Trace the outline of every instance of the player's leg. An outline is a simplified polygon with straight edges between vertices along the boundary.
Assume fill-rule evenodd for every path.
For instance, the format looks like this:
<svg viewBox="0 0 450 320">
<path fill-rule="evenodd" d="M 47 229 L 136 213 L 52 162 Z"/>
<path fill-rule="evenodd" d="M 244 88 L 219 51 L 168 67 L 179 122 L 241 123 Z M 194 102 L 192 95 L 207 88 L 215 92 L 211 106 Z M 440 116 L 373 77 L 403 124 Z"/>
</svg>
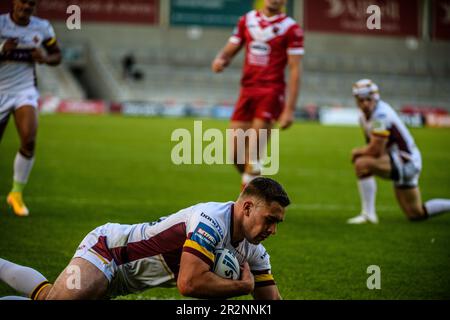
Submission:
<svg viewBox="0 0 450 320">
<path fill-rule="evenodd" d="M 0 258 L 0 279 L 19 292 L 33 300 L 81 300 L 100 299 L 105 298 L 108 287 L 108 280 L 102 271 L 101 271 L 93 264 L 85 259 L 76 257 L 69 264 L 59 276 L 52 286 L 37 270 L 15 264 Z M 7 298 L 16 300 L 21 297 L 9 297 Z"/>
<path fill-rule="evenodd" d="M 363 156 L 355 160 L 354 167 L 358 182 L 358 190 L 361 202 L 361 214 L 346 221 L 351 224 L 357 224 L 369 222 L 376 223 L 379 221 L 376 212 L 376 194 L 377 188 L 376 181 L 374 176 L 379 176 L 386 179 L 390 179 L 392 170 L 391 161 L 389 155 L 386 154 L 378 158 Z"/>
<path fill-rule="evenodd" d="M 40 273 L 36 270 L 29 267 L 19 265 L 14 263 L 0 258 L 0 280 L 7 284 L 14 289 L 25 296 L 34 299 L 42 292 L 46 292 L 49 288 L 49 283 L 45 277 Z"/>
<path fill-rule="evenodd" d="M 445 212 L 450 212 L 450 199 L 433 199 L 422 203 L 421 194 L 418 185 L 421 168 L 420 158 L 417 155 L 409 161 L 401 161 L 401 160 L 396 153 L 392 153 L 391 156 L 393 170 L 395 177 L 395 193 L 400 206 L 408 218 L 412 221 L 418 221 L 426 219 Z"/>
<path fill-rule="evenodd" d="M 239 136 L 238 131 L 245 132 L 252 127 L 251 121 L 231 121 L 230 126 L 232 136 L 230 140 L 231 146 L 230 146 L 232 151 L 231 154 L 233 163 L 241 175 L 245 172 L 245 165 L 248 152 L 247 150 L 248 144 L 248 139 L 249 138 L 245 137 L 243 143 L 239 140 Z"/>
<path fill-rule="evenodd" d="M 7 198 L 8 204 L 12 207 L 15 214 L 19 216 L 27 216 L 29 212 L 23 201 L 22 195 L 24 187 L 26 185 L 34 163 L 34 159 L 35 145 L 38 123 L 37 109 L 29 104 L 18 108 L 14 112 L 15 121 L 20 140 L 20 148 L 16 155 L 14 162 L 14 176 L 12 189 Z"/>
<path fill-rule="evenodd" d="M 410 188 L 400 188 L 396 187 L 395 190 L 396 197 L 401 208 L 406 215 L 409 220 L 414 221 L 420 221 L 443 213 L 450 212 L 450 199 L 435 199 L 429 200 L 424 203 L 422 202 L 421 195 L 420 191 L 418 187 Z"/>
<path fill-rule="evenodd" d="M 249 134 L 251 134 L 248 129 L 251 129 L 255 110 L 253 103 L 254 99 L 252 92 L 243 88 L 241 91 L 232 116 L 230 125 L 231 133 L 230 142 L 231 140 L 231 152 L 232 160 L 239 173 L 241 174 L 242 186 L 244 186 L 244 175 L 248 156 Z"/>
<path fill-rule="evenodd" d="M 259 165 L 259 155 L 264 151 L 267 146 L 267 143 L 270 137 L 270 133 L 272 128 L 272 121 L 270 120 L 255 118 L 252 123 L 251 129 L 256 133 L 249 136 L 248 147 L 245 170 L 242 183 L 245 185 L 249 183 L 252 180 L 261 175 L 261 169 Z M 266 134 L 266 139 L 261 139 L 261 133 Z"/>
<path fill-rule="evenodd" d="M 82 258 L 75 257 L 58 277 L 54 284 L 46 294 L 42 294 L 38 299 L 47 300 L 87 300 L 102 299 L 106 297 L 109 283 L 107 278 L 103 272 L 90 262 Z"/>
<path fill-rule="evenodd" d="M 398 202 L 402 210 L 405 214 L 409 220 L 414 221 L 423 220 L 427 218 L 427 215 L 422 203 L 420 191 L 418 187 L 404 188 L 406 187 L 395 187 L 395 194 Z"/>
<path fill-rule="evenodd" d="M 437 215 L 439 214 L 446 213 L 450 212 L 450 199 L 434 199 L 426 201 L 423 205 L 425 210 L 428 217 L 432 217 Z"/>
<path fill-rule="evenodd" d="M 249 156 L 246 162 L 245 172 L 243 176 L 243 184 L 245 185 L 255 178 L 261 175 L 261 167 L 260 162 L 264 159 L 260 159 L 266 150 L 268 141 L 269 141 L 274 122 L 278 119 L 284 108 L 284 93 L 273 89 L 263 89 L 257 91 L 251 96 L 250 105 L 252 110 L 254 110 L 254 115 L 252 119 L 252 129 L 255 134 L 250 135 L 248 144 Z"/>
</svg>

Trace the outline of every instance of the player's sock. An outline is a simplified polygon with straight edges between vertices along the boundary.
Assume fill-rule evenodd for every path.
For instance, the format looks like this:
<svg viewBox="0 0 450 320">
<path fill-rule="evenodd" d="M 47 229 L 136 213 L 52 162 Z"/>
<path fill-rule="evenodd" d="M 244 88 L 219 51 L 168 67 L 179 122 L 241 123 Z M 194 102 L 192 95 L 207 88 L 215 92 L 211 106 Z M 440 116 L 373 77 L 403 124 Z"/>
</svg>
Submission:
<svg viewBox="0 0 450 320">
<path fill-rule="evenodd" d="M 25 157 L 19 150 L 16 155 L 14 162 L 14 180 L 12 192 L 22 192 L 27 182 L 34 163 L 34 157 L 30 158 Z"/>
<path fill-rule="evenodd" d="M 25 188 L 26 184 L 25 183 L 21 183 L 16 181 L 13 181 L 13 186 L 11 190 L 11 192 L 17 192 L 22 193 L 24 188 Z"/>
<path fill-rule="evenodd" d="M 4 297 L 0 297 L 0 300 L 30 300 L 32 299 L 20 296 L 6 296 Z"/>
<path fill-rule="evenodd" d="M 360 196 L 362 213 L 366 214 L 372 219 L 376 220 L 377 218 L 375 207 L 375 203 L 377 187 L 376 181 L 373 175 L 369 177 L 363 178 L 358 180 L 358 188 Z"/>
<path fill-rule="evenodd" d="M 24 295 L 33 299 L 37 294 L 48 282 L 46 278 L 42 274 L 35 270 L 31 268 L 19 265 L 0 258 L 0 279 L 14 289 Z"/>
<path fill-rule="evenodd" d="M 438 214 L 446 212 L 450 212 L 450 199 L 433 199 L 424 203 L 424 206 L 426 210 L 428 217 L 431 217 Z"/>
</svg>

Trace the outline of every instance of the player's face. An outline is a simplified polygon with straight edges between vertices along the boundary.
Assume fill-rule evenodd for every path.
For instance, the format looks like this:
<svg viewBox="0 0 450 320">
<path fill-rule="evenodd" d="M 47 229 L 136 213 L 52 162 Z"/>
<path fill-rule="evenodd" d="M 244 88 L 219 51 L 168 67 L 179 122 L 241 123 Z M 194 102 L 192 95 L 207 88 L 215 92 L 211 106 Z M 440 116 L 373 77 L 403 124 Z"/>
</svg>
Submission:
<svg viewBox="0 0 450 320">
<path fill-rule="evenodd" d="M 244 228 L 245 230 L 245 237 L 251 244 L 257 244 L 263 241 L 270 236 L 275 234 L 277 230 L 277 224 L 284 220 L 285 210 L 281 205 L 275 202 L 268 204 L 264 201 L 260 200 L 258 201 L 254 201 L 252 206 L 246 209 L 248 214 Z"/>
<path fill-rule="evenodd" d="M 286 2 L 286 0 L 265 0 L 264 5 L 265 3 L 265 6 L 268 10 L 273 12 L 277 12 L 281 11 L 284 6 Z"/>
<path fill-rule="evenodd" d="M 29 19 L 33 13 L 35 9 L 37 2 L 37 0 L 14 0 L 13 4 L 13 8 L 14 14 L 17 18 L 22 19 Z"/>
<path fill-rule="evenodd" d="M 375 99 L 373 99 L 373 97 L 368 96 L 370 97 L 356 97 L 356 102 L 361 111 L 368 117 L 370 116 L 372 112 L 375 107 L 376 103 Z"/>
</svg>

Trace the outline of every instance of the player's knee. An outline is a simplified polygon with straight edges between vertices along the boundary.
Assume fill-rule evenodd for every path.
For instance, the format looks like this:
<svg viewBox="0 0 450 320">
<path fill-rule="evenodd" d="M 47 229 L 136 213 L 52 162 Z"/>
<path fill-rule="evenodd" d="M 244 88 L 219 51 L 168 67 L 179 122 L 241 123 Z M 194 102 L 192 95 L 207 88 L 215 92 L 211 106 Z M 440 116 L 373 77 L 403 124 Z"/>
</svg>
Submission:
<svg viewBox="0 0 450 320">
<path fill-rule="evenodd" d="M 405 209 L 405 212 L 409 221 L 414 221 L 412 222 L 418 221 L 426 220 L 427 216 L 423 209 L 418 207 L 409 207 Z"/>
<path fill-rule="evenodd" d="M 372 168 L 371 163 L 368 159 L 363 158 L 359 158 L 355 161 L 354 165 L 355 171 L 358 176 L 361 176 L 369 174 L 372 172 Z"/>
<path fill-rule="evenodd" d="M 34 137 L 30 137 L 23 140 L 21 144 L 21 148 L 20 150 L 23 155 L 27 157 L 32 157 L 34 154 L 36 143 L 36 141 Z"/>
</svg>

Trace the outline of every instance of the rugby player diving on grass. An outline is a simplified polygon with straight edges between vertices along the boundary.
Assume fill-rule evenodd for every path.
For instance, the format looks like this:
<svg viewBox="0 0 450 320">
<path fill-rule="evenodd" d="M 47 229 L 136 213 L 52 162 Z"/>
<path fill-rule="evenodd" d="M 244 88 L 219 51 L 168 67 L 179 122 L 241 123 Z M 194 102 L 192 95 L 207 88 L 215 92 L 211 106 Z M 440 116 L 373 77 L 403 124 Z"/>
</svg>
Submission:
<svg viewBox="0 0 450 320">
<path fill-rule="evenodd" d="M 176 286 L 182 295 L 197 298 L 226 298 L 250 294 L 256 299 L 282 299 L 271 271 L 270 259 L 261 242 L 276 232 L 278 223 L 284 221 L 285 209 L 291 202 L 282 186 L 272 179 L 260 177 L 251 181 L 241 193 L 235 202 L 217 203 L 213 202 L 197 204 L 154 222 L 131 225 L 108 223 L 93 230 L 82 241 L 69 264 L 56 280 L 54 284 L 50 284 L 45 277 L 36 270 L 15 264 L 0 258 L 0 279 L 29 299 L 45 300 L 102 299 L 138 292 L 157 286 Z M 235 252 L 241 266 L 241 278 L 237 280 L 223 279 L 211 271 L 215 260 L 215 249 L 226 248 Z M 73 276 L 79 273 L 78 286 L 74 286 Z M 20 299 L 20 297 L 12 296 L 3 299 Z"/>
</svg>

